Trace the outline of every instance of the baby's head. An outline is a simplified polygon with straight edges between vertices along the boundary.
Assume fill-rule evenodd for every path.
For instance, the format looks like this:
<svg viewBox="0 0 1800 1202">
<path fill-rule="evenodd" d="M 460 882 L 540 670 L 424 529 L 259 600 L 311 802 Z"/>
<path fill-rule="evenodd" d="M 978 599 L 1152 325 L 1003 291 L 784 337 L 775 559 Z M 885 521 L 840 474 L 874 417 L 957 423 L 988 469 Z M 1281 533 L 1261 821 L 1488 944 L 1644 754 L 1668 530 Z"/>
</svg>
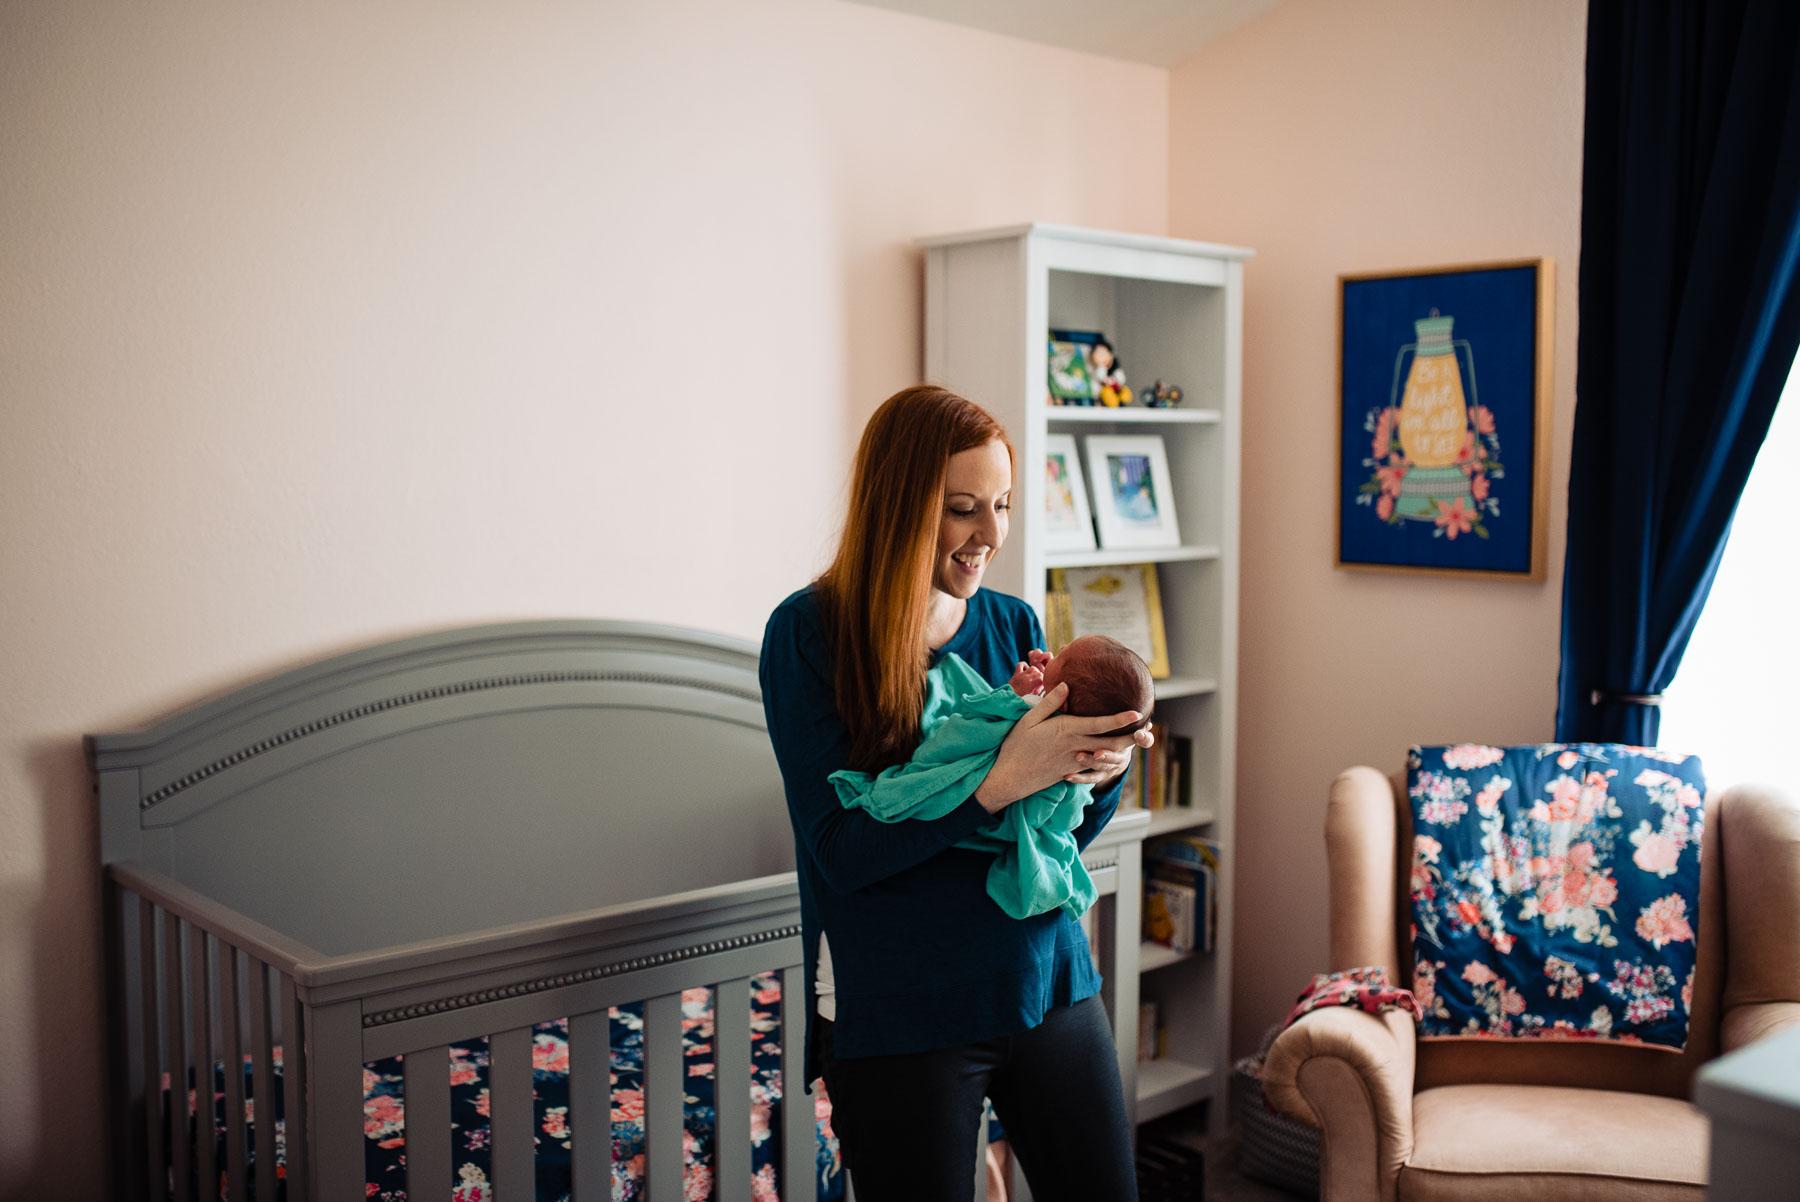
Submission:
<svg viewBox="0 0 1800 1202">
<path fill-rule="evenodd" d="M 1109 737 L 1134 732 L 1149 723 L 1154 701 L 1154 684 L 1145 661 L 1120 642 L 1102 635 L 1087 635 L 1073 641 L 1061 650 L 1044 671 L 1043 681 L 1046 691 L 1066 681 L 1070 693 L 1063 712 L 1078 716 L 1096 717 L 1133 710 L 1143 715 L 1138 722 L 1109 733 Z"/>
</svg>

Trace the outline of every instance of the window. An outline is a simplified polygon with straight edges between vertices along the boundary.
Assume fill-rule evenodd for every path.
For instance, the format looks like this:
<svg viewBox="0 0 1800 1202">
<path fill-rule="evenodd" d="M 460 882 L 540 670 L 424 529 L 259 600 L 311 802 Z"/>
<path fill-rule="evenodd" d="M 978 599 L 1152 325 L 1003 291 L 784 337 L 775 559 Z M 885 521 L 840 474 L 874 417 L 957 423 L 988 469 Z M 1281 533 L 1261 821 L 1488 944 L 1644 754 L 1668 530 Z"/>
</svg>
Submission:
<svg viewBox="0 0 1800 1202">
<path fill-rule="evenodd" d="M 1672 686 L 1666 691 L 1658 741 L 1664 748 L 1700 754 L 1710 783 L 1721 785 L 1753 780 L 1800 788 L 1795 745 L 1800 744 L 1800 606 L 1800 526 L 1791 496 L 1792 465 L 1800 458 L 1800 371 L 1792 371 L 1747 484 L 1711 591 Z"/>
</svg>

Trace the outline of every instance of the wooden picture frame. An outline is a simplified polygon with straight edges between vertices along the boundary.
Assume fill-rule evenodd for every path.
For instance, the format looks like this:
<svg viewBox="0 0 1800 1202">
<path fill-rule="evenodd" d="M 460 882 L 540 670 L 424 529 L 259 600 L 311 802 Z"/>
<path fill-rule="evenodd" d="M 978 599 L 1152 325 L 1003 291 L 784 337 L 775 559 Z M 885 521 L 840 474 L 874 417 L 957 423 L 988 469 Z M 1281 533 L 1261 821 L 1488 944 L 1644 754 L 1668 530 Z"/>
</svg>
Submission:
<svg viewBox="0 0 1800 1202">
<path fill-rule="evenodd" d="M 1177 547 L 1180 543 L 1171 476 L 1163 436 L 1153 435 L 1090 435 L 1085 442 L 1089 478 L 1092 483 L 1094 509 L 1101 547 L 1121 550 Z"/>
<path fill-rule="evenodd" d="M 1073 434 L 1050 433 L 1046 435 L 1044 488 L 1045 492 L 1044 526 L 1046 552 L 1074 552 L 1095 550 L 1096 542 L 1079 448 Z"/>
<path fill-rule="evenodd" d="M 1339 473 L 1336 566 L 1349 569 L 1543 581 L 1546 567 L 1554 286 L 1554 264 L 1546 258 L 1339 276 Z"/>
<path fill-rule="evenodd" d="M 1099 633 L 1117 639 L 1144 659 L 1154 679 L 1165 679 L 1171 674 L 1157 568 L 1151 563 L 1050 569 L 1046 599 L 1046 638 L 1053 655 L 1079 636 Z"/>
</svg>

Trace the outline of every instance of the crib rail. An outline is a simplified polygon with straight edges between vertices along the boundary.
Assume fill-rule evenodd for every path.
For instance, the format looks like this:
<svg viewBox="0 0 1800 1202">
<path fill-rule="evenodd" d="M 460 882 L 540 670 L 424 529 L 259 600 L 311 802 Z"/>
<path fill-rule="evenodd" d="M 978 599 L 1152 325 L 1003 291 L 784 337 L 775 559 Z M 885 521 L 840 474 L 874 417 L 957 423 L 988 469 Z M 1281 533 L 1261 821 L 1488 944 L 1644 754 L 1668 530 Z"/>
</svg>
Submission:
<svg viewBox="0 0 1800 1202">
<path fill-rule="evenodd" d="M 410 1199 L 449 1197 L 454 1180 L 450 1112 L 450 1046 L 486 1040 L 493 1192 L 500 1202 L 529 1202 L 535 1196 L 534 1025 L 568 1020 L 572 1195 L 579 1202 L 612 1197 L 609 1011 L 642 1002 L 644 1018 L 645 1198 L 683 1197 L 683 989 L 709 988 L 715 1011 L 715 1198 L 748 1202 L 752 1196 L 750 977 L 761 972 L 781 972 L 783 1097 L 792 1097 L 775 1166 L 784 1201 L 814 1202 L 815 1125 L 803 1087 L 802 1038 L 786 1035 L 806 1020 L 789 1018 L 804 997 L 797 897 L 792 874 L 546 922 L 361 955 L 328 958 L 139 865 L 108 865 L 109 924 L 116 951 L 115 1016 L 123 1196 L 134 1200 L 360 1198 L 364 1196 L 364 1063 L 403 1056 L 407 1192 Z M 216 1159 L 211 1134 L 214 1068 L 223 1064 L 224 1156 Z M 270 1120 L 277 1087 L 286 1118 Z"/>
<path fill-rule="evenodd" d="M 572 1187 L 577 1202 L 612 1197 L 612 1101 L 608 1086 L 610 1010 L 641 1002 L 643 1018 L 643 1188 L 651 1199 L 684 1197 L 684 1129 L 683 990 L 710 989 L 713 1014 L 714 1099 L 713 1197 L 723 1202 L 750 1202 L 752 1197 L 751 976 L 769 970 L 781 972 L 783 1141 L 774 1162 L 783 1202 L 814 1202 L 815 1127 L 801 1060 L 805 1014 L 797 897 L 791 874 L 587 917 L 559 928 L 532 930 L 533 956 L 509 964 L 511 935 L 491 934 L 436 947 L 427 961 L 409 950 L 360 966 L 354 982 L 321 973 L 320 998 L 357 993 L 361 1062 L 403 1056 L 408 1198 L 435 1198 L 447 1192 L 455 1176 L 449 1135 L 451 1046 L 486 1040 L 492 1184 L 500 1200 L 534 1197 L 533 1027 L 567 1019 Z M 320 1145 L 346 1138 L 351 1126 L 328 1107 L 315 1134 Z M 462 970 L 445 976 L 446 960 Z M 360 1137 L 360 1080 L 356 1132 Z"/>
<path fill-rule="evenodd" d="M 406 1191 L 411 1202 L 448 1197 L 452 1186 L 451 1048 L 486 1040 L 492 1177 L 485 1198 L 529 1202 L 535 1197 L 534 1026 L 567 1020 L 570 1170 L 575 1202 L 609 1199 L 613 1166 L 609 1015 L 615 1007 L 641 1003 L 643 1016 L 644 1194 L 655 1201 L 683 1198 L 683 990 L 706 987 L 713 998 L 716 1120 L 712 1196 L 725 1202 L 752 1200 L 751 977 L 771 970 L 780 976 L 782 1133 L 775 1169 L 783 1202 L 816 1202 L 815 1128 L 801 1060 L 810 998 L 804 992 L 798 894 L 790 874 L 376 952 L 327 957 L 133 862 L 107 867 L 122 1197 L 138 1202 L 363 1198 L 365 1181 L 364 1065 L 402 1056 Z M 1133 1096 L 1136 1038 L 1137 854 L 1143 815 L 1121 816 L 1084 857 L 1101 892 L 1095 941 L 1128 1100 Z M 215 1156 L 213 1080 L 223 1064 L 224 1153 Z"/>
<path fill-rule="evenodd" d="M 115 1136 L 123 1197 L 138 1201 L 234 1199 L 278 1197 L 278 1161 L 286 1154 L 289 1197 L 306 1197 L 307 1170 L 302 1125 L 279 1124 L 274 1118 L 278 1048 L 289 1048 L 282 1074 L 283 1105 L 288 1115 L 304 1111 L 304 1058 L 294 1052 L 300 1041 L 285 1034 L 304 1030 L 295 973 L 315 952 L 216 904 L 191 890 L 126 863 L 109 866 L 107 910 L 114 955 Z M 215 1063 L 223 1063 L 225 1135 L 222 1164 L 213 1135 Z M 250 1121 L 257 1108 L 266 1121 Z"/>
</svg>

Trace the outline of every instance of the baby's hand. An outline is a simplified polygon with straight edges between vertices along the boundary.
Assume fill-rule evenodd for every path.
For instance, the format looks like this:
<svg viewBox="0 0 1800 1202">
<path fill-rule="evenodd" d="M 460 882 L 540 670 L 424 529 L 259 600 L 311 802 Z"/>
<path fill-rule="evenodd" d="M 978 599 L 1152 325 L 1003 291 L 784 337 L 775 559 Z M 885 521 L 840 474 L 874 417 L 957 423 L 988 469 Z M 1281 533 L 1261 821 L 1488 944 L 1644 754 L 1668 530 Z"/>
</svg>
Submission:
<svg viewBox="0 0 1800 1202">
<path fill-rule="evenodd" d="M 1043 670 L 1054 659 L 1049 653 L 1040 649 L 1030 649 L 1028 653 L 1028 661 L 1019 663 L 1009 684 L 1018 695 L 1026 697 L 1039 695 L 1044 691 Z"/>
<path fill-rule="evenodd" d="M 1009 682 L 1010 687 L 1021 697 L 1035 696 L 1043 692 L 1043 680 L 1042 671 L 1037 667 L 1021 661 L 1017 666 L 1014 674 Z"/>
</svg>

